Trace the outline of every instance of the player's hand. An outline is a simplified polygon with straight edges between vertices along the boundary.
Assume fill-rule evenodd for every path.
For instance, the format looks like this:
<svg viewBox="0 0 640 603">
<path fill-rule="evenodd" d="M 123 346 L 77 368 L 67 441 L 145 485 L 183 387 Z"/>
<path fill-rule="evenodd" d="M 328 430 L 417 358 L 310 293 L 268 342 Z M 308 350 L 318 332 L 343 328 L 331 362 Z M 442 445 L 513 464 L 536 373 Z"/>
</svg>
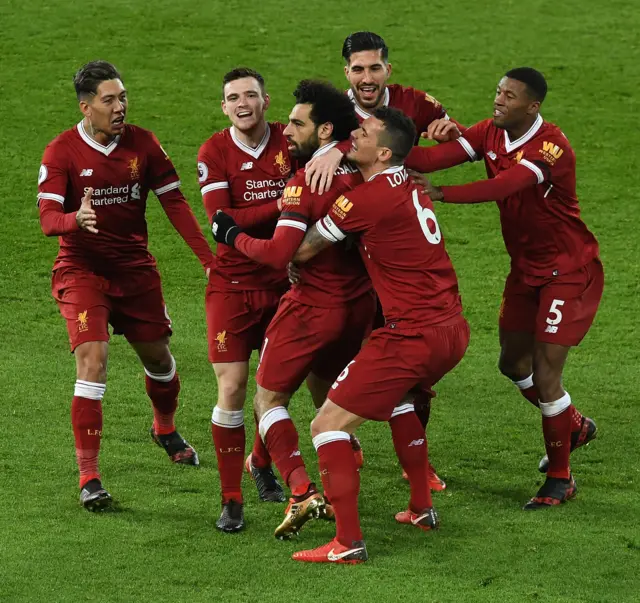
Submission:
<svg viewBox="0 0 640 603">
<path fill-rule="evenodd" d="M 320 196 L 330 188 L 335 172 L 339 166 L 343 158 L 343 153 L 339 150 L 334 148 L 329 151 L 309 161 L 306 166 L 305 171 L 305 184 L 310 187 L 311 194 L 317 191 Z"/>
<path fill-rule="evenodd" d="M 432 201 L 438 201 L 443 199 L 443 195 L 440 188 L 433 185 L 424 174 L 411 170 L 407 170 L 413 182 L 426 194 L 430 197 Z"/>
<path fill-rule="evenodd" d="M 236 238 L 242 231 L 233 218 L 219 209 L 212 221 L 212 231 L 213 237 L 216 242 L 225 244 L 233 247 Z"/>
<path fill-rule="evenodd" d="M 211 268 L 212 267 L 208 266 L 205 271 L 205 273 L 207 280 L 209 280 L 211 269 Z"/>
<path fill-rule="evenodd" d="M 429 125 L 426 132 L 422 134 L 422 137 L 437 141 L 438 142 L 446 142 L 458 139 L 462 135 L 456 124 L 450 120 L 442 118 L 433 121 Z"/>
<path fill-rule="evenodd" d="M 298 266 L 294 263 L 290 262 L 287 267 L 288 273 L 288 277 L 291 284 L 297 284 L 301 281 L 300 274 L 300 270 Z"/>
<path fill-rule="evenodd" d="M 76 222 L 82 230 L 95 234 L 99 232 L 96 227 L 97 221 L 97 216 L 92 207 L 92 198 L 93 188 L 89 188 L 82 199 L 80 208 L 76 213 Z"/>
</svg>

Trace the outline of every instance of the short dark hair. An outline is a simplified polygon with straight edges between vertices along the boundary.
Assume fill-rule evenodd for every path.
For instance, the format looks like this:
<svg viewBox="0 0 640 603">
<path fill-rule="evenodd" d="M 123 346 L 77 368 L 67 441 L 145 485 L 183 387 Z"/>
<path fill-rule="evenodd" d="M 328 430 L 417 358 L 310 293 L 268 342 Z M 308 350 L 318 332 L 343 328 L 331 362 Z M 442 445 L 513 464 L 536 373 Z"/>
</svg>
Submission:
<svg viewBox="0 0 640 603">
<path fill-rule="evenodd" d="M 223 77 L 222 91 L 224 99 L 224 89 L 227 84 L 238 79 L 249 78 L 254 78 L 258 83 L 263 94 L 265 93 L 265 81 L 262 75 L 253 69 L 246 67 L 237 67 L 226 73 Z"/>
<path fill-rule="evenodd" d="M 509 70 L 505 75 L 506 77 L 520 81 L 526 84 L 529 94 L 533 99 L 542 103 L 546 97 L 547 91 L 547 83 L 542 73 L 530 67 L 520 67 Z"/>
<path fill-rule="evenodd" d="M 388 60 L 388 48 L 383 38 L 375 33 L 366 31 L 351 33 L 344 41 L 342 49 L 342 55 L 346 62 L 350 63 L 350 58 L 353 53 L 370 50 L 380 50 L 382 58 L 385 62 Z"/>
<path fill-rule="evenodd" d="M 405 114 L 399 109 L 388 107 L 382 107 L 377 109 L 373 112 L 373 116 L 383 122 L 385 130 L 382 134 L 382 138 L 381 142 L 392 151 L 392 163 L 395 165 L 401 164 L 409 153 L 414 145 L 416 137 L 416 128 L 414 122 Z"/>
<path fill-rule="evenodd" d="M 343 141 L 348 139 L 353 131 L 359 128 L 359 124 L 353 103 L 346 94 L 328 82 L 316 80 L 301 80 L 293 94 L 298 104 L 309 104 L 313 106 L 309 115 L 316 126 L 329 122 L 333 125 L 333 131 L 332 138 L 337 141 Z"/>
<path fill-rule="evenodd" d="M 116 79 L 122 79 L 118 71 L 114 65 L 104 60 L 96 60 L 88 63 L 81 67 L 76 73 L 73 80 L 77 98 L 80 99 L 89 95 L 96 95 L 97 89 L 101 82 Z"/>
</svg>

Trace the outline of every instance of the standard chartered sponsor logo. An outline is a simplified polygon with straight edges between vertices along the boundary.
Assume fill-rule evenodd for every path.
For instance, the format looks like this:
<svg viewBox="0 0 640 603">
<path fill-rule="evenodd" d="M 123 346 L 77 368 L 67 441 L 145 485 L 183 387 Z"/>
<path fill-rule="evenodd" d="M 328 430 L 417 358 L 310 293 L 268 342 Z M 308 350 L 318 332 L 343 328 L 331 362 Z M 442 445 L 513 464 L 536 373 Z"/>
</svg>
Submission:
<svg viewBox="0 0 640 603">
<path fill-rule="evenodd" d="M 244 201 L 249 201 L 269 199 L 276 199 L 282 195 L 286 182 L 284 179 L 267 179 L 263 180 L 247 180 L 246 185 L 246 190 L 243 196 Z"/>
<path fill-rule="evenodd" d="M 129 184 L 121 187 L 111 186 L 103 188 L 94 188 L 92 196 L 92 205 L 97 206 L 103 206 L 126 203 L 130 201 L 130 198 L 139 198 L 139 193 L 137 197 L 136 197 Z M 137 193 L 138 188 L 138 184 L 134 184 Z M 84 187 L 85 195 L 89 187 Z"/>
</svg>

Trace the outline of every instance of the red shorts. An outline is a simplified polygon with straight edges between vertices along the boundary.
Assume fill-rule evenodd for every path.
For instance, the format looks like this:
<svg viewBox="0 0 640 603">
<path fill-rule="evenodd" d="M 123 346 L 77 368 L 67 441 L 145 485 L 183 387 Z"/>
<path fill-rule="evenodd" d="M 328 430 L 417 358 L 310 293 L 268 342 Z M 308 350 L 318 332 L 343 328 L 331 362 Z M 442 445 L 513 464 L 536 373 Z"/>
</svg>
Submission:
<svg viewBox="0 0 640 603">
<path fill-rule="evenodd" d="M 206 293 L 206 309 L 209 357 L 211 363 L 245 362 L 250 359 L 252 351 L 261 348 L 266 328 L 276 312 L 282 291 L 267 290 L 219 291 L 208 287 Z"/>
<path fill-rule="evenodd" d="M 267 331 L 256 378 L 258 385 L 270 391 L 282 393 L 295 393 L 310 372 L 329 382 L 334 381 L 346 365 L 361 349 L 363 340 L 370 334 L 375 312 L 375 297 L 371 291 L 341 307 L 323 308 L 308 306 L 284 296 L 276 314 Z"/>
<path fill-rule="evenodd" d="M 577 346 L 588 331 L 595 317 L 602 295 L 604 283 L 604 273 L 600 259 L 596 258 L 588 264 L 575 272 L 555 277 L 534 277 L 515 270 L 511 271 L 506 281 L 500 313 L 499 324 L 502 330 L 534 333 L 537 341 L 568 346 Z"/>
<path fill-rule="evenodd" d="M 81 344 L 92 341 L 109 341 L 108 325 L 112 324 L 114 334 L 123 334 L 130 342 L 152 342 L 171 335 L 171 322 L 166 310 L 161 287 L 160 275 L 154 267 L 147 267 L 143 269 L 124 271 L 115 278 L 104 278 L 82 268 L 70 267 L 63 267 L 54 271 L 52 278 L 52 295 L 57 302 L 62 315 L 66 320 L 70 343 L 72 351 Z"/>
<path fill-rule="evenodd" d="M 417 386 L 421 389 L 427 391 L 460 362 L 467 348 L 469 340 L 469 325 L 463 317 L 452 323 L 408 330 L 394 329 L 388 326 L 374 331 L 366 344 L 354 359 L 346 366 L 332 386 L 328 396 L 330 400 L 347 411 L 364 418 L 381 421 L 389 420 L 394 409 L 408 392 Z"/>
</svg>

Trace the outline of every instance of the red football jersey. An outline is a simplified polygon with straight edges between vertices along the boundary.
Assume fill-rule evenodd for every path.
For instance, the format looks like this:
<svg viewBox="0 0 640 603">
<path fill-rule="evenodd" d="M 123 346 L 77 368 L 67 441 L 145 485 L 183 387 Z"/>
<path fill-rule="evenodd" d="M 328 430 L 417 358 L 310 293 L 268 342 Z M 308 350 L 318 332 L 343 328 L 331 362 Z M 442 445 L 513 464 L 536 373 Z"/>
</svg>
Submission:
<svg viewBox="0 0 640 603">
<path fill-rule="evenodd" d="M 497 202 L 500 212 L 503 237 L 514 266 L 526 273 L 535 276 L 549 276 L 572 272 L 587 264 L 599 253 L 597 241 L 581 219 L 576 190 L 575 152 L 560 128 L 538 117 L 530 130 L 517 140 L 511 141 L 506 131 L 496 127 L 491 119 L 485 120 L 466 130 L 463 137 L 458 140 L 472 160 L 484 159 L 488 175 L 490 179 L 519 163 L 532 171 L 537 176 L 537 184 L 524 189 Z"/>
<path fill-rule="evenodd" d="M 105 147 L 88 136 L 81 121 L 77 126 L 56 137 L 45 149 L 38 181 L 38 199 L 47 199 L 62 203 L 65 213 L 75 213 L 80 207 L 82 198 L 89 187 L 94 188 L 92 205 L 97 215 L 98 235 L 79 230 L 59 236 L 60 249 L 53 268 L 64 266 L 86 267 L 99 274 L 109 274 L 121 268 L 156 265 L 147 247 L 147 226 L 145 218 L 146 201 L 150 189 L 158 196 L 180 187 L 180 181 L 171 161 L 152 132 L 127 123 L 123 133 Z"/>
<path fill-rule="evenodd" d="M 283 132 L 285 126 L 279 123 L 269 123 L 264 138 L 256 148 L 249 147 L 238 139 L 233 126 L 211 136 L 201 147 L 198 154 L 198 177 L 203 197 L 214 191 L 227 191 L 230 197 L 229 201 L 232 208 L 247 208 L 274 203 L 280 197 L 291 174 L 291 162 L 287 148 L 288 144 Z M 254 290 L 281 287 L 287 283 L 286 273 L 254 262 L 233 248 L 225 245 L 218 245 L 209 281 L 219 290 Z M 277 215 L 270 220 L 242 229 L 252 238 L 269 239 L 273 236 Z"/>
<path fill-rule="evenodd" d="M 325 250 L 307 262 L 300 265 L 300 282 L 292 286 L 287 295 L 303 304 L 311 306 L 328 308 L 340 306 L 361 296 L 372 289 L 372 285 L 356 246 L 349 241 L 344 241 Z M 342 162 L 335 174 L 330 189 L 321 195 L 313 194 L 305 183 L 304 170 L 299 170 L 288 183 L 283 196 L 281 217 L 278 222 L 278 228 L 289 227 L 303 231 L 327 214 L 334 202 L 341 202 L 341 196 L 363 182 L 362 177 L 358 170 L 347 162 Z M 328 145 L 315 152 L 314 157 L 326 152 L 336 145 Z"/>
<path fill-rule="evenodd" d="M 385 88 L 383 105 L 398 109 L 402 111 L 413 120 L 417 130 L 418 140 L 421 133 L 426 131 L 428 127 L 434 120 L 443 118 L 449 119 L 445 109 L 437 100 L 425 92 L 409 87 L 405 87 L 398 84 L 391 84 Z M 351 89 L 347 93 L 354 103 L 357 116 L 359 121 L 363 121 L 372 115 L 359 106 Z"/>
<path fill-rule="evenodd" d="M 316 224 L 319 232 L 331 242 L 341 241 L 350 233 L 361 235 L 358 244 L 368 272 L 380 300 L 386 323 L 397 323 L 398 327 L 412 328 L 443 323 L 461 314 L 462 308 L 455 271 L 447 253 L 431 200 L 413 184 L 404 166 L 396 166 L 383 171 L 335 202 L 326 216 Z"/>
</svg>

